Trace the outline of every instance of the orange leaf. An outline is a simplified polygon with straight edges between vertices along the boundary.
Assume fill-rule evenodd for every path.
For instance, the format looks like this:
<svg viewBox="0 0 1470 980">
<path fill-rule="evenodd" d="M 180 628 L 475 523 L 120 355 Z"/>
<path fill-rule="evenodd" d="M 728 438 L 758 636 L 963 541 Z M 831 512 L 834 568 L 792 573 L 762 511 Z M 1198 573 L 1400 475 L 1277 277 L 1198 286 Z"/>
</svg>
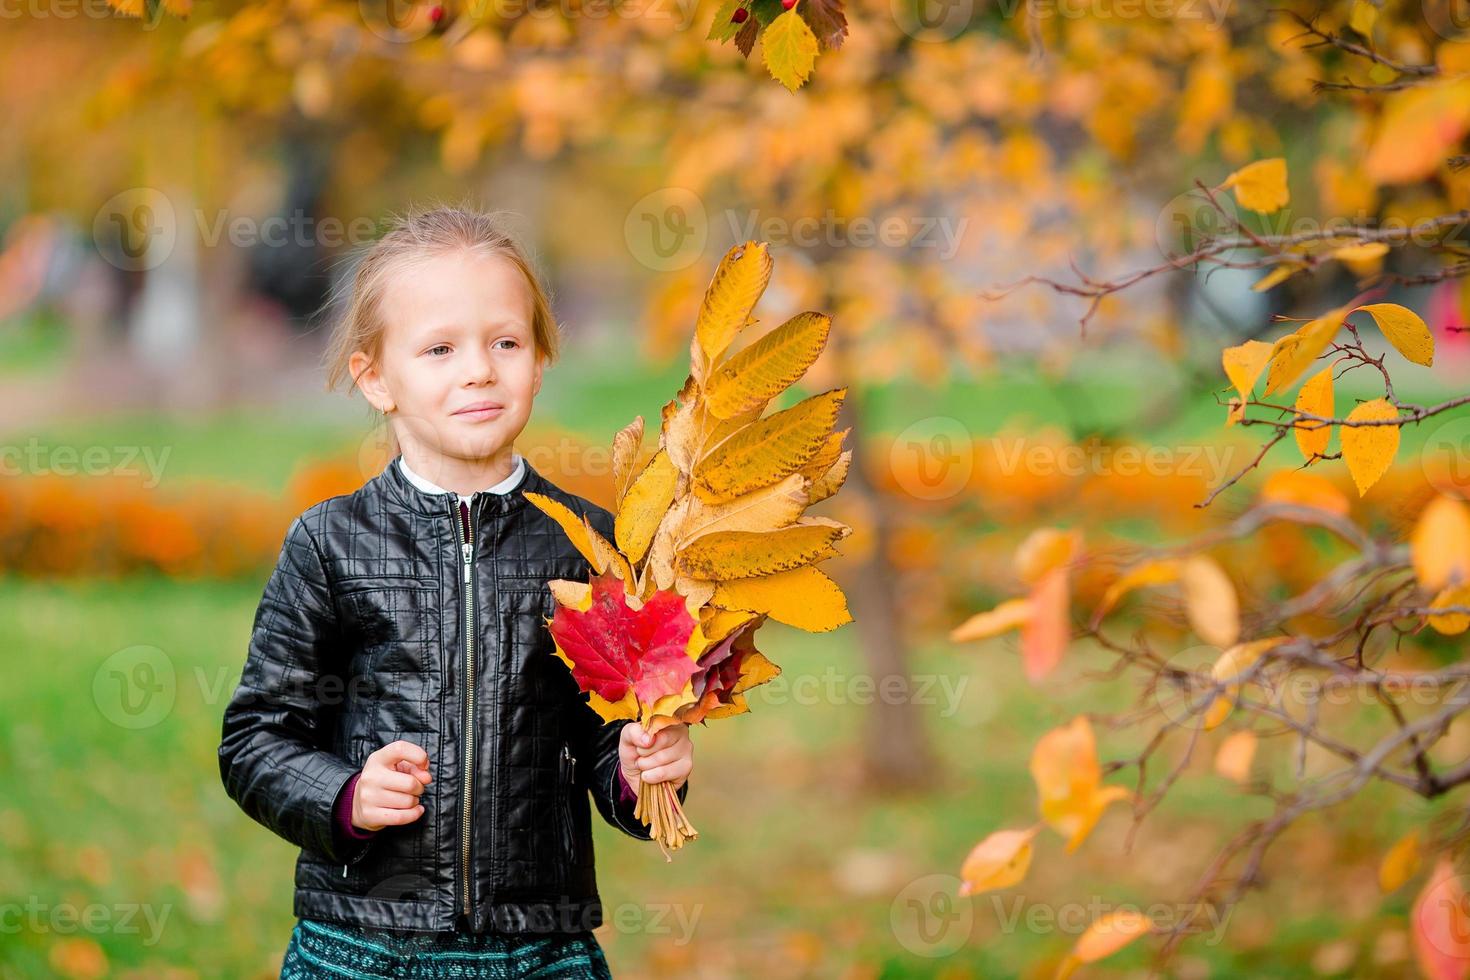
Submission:
<svg viewBox="0 0 1470 980">
<path fill-rule="evenodd" d="M 1465 503 L 1439 494 L 1422 511 L 1411 537 L 1411 556 L 1417 579 L 1425 590 L 1435 593 L 1453 584 L 1470 583 L 1470 509 Z"/>
<path fill-rule="evenodd" d="M 1419 831 L 1415 829 L 1406 834 L 1397 841 L 1384 856 L 1379 868 L 1379 889 L 1386 894 L 1397 890 L 1418 872 L 1422 865 L 1422 854 Z"/>
<path fill-rule="evenodd" d="M 975 614 L 960 625 L 950 631 L 949 637 L 952 642 L 962 642 L 993 637 L 1000 634 L 1023 626 L 1030 616 L 1031 603 L 1024 599 L 1010 599 L 992 609 Z"/>
<path fill-rule="evenodd" d="M 1421 973 L 1429 980 L 1462 980 L 1470 971 L 1470 905 L 1460 877 L 1456 873 L 1450 857 L 1440 856 L 1432 873 L 1411 909 L 1410 922 L 1415 958 Z"/>
<path fill-rule="evenodd" d="M 1232 734 L 1223 741 L 1216 753 L 1214 764 L 1216 772 L 1237 783 L 1243 783 L 1248 779 L 1257 744 L 1257 735 L 1249 730 L 1242 730 Z"/>
<path fill-rule="evenodd" d="M 1031 757 L 1030 768 L 1038 790 L 1041 816 L 1051 828 L 1068 839 L 1067 851 L 1074 851 L 1086 838 L 1106 807 L 1112 802 L 1130 797 L 1129 791 L 1119 786 L 1103 786 L 1093 732 L 1086 716 L 1078 716 L 1070 724 L 1049 731 L 1038 740 Z"/>
<path fill-rule="evenodd" d="M 1015 567 L 1020 578 L 1028 584 L 1034 585 L 1053 569 L 1069 564 L 1080 550 L 1081 536 L 1079 531 L 1050 528 L 1040 528 L 1032 532 L 1018 547 L 1015 556 Z"/>
<path fill-rule="evenodd" d="M 1026 676 L 1034 684 L 1049 674 L 1059 663 L 1070 641 L 1069 602 L 1069 585 L 1066 568 L 1058 567 L 1047 573 L 1034 587 L 1029 600 L 1030 614 L 1021 628 L 1021 647 Z"/>
<path fill-rule="evenodd" d="M 1033 852 L 1032 841 L 1040 828 L 1040 824 L 1024 830 L 1003 830 L 994 832 L 975 845 L 964 861 L 960 875 L 962 880 L 957 893 L 962 896 L 1009 887 L 1023 880 L 1029 867 Z"/>
</svg>

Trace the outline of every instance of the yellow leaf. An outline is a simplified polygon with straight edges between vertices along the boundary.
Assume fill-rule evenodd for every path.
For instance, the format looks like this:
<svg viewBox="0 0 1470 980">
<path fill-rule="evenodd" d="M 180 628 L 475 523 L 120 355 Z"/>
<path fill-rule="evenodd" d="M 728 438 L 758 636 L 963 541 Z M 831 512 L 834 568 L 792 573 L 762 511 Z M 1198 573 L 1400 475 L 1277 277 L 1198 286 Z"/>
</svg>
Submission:
<svg viewBox="0 0 1470 980">
<path fill-rule="evenodd" d="M 815 504 L 833 495 L 844 484 L 850 469 L 853 456 L 852 449 L 843 452 L 840 456 L 824 474 L 810 485 L 808 492 L 808 504 Z"/>
<path fill-rule="evenodd" d="M 1019 577 L 1025 582 L 1033 585 L 1054 569 L 1062 567 L 1072 562 L 1081 546 L 1081 533 L 1076 530 L 1063 530 L 1049 527 L 1036 529 L 1027 536 L 1017 548 L 1014 563 Z"/>
<path fill-rule="evenodd" d="M 1425 591 L 1434 592 L 1453 584 L 1470 583 L 1470 509 L 1464 502 L 1437 494 L 1423 510 L 1411 535 L 1411 557 L 1417 579 Z"/>
<path fill-rule="evenodd" d="M 815 563 L 836 554 L 836 544 L 850 533 L 850 527 L 826 519 L 809 517 L 786 528 L 764 532 L 729 531 L 706 534 L 694 540 L 678 554 L 678 562 L 684 573 L 694 578 L 719 581 L 775 573 Z"/>
<path fill-rule="evenodd" d="M 628 561 L 635 563 L 641 560 L 646 552 L 657 528 L 673 501 L 678 473 L 667 453 L 661 450 L 651 458 L 629 488 L 616 515 L 615 536 L 618 546 Z"/>
<path fill-rule="evenodd" d="M 1251 286 L 1252 291 L 1264 292 L 1285 281 L 1306 267 L 1305 264 L 1297 262 L 1282 262 L 1274 267 L 1265 275 Z M 1263 343 L 1256 341 L 1251 341 L 1248 343 Z M 1271 345 L 1265 345 L 1268 349 Z"/>
<path fill-rule="evenodd" d="M 709 379 L 705 390 L 707 409 L 718 418 L 729 418 L 765 405 L 774 397 L 804 375 L 824 349 L 829 334 L 830 318 L 824 314 L 806 311 L 793 317 L 726 361 Z"/>
<path fill-rule="evenodd" d="M 1273 345 L 1260 340 L 1250 340 L 1241 345 L 1224 349 L 1222 356 L 1223 366 L 1227 377 L 1240 394 L 1242 402 L 1249 401 L 1251 393 L 1258 378 L 1271 356 Z"/>
<path fill-rule="evenodd" d="M 766 288 L 773 266 L 767 243 L 748 241 L 730 249 L 723 258 L 705 294 L 699 311 L 691 352 L 691 363 L 695 381 L 702 383 L 739 331 L 744 328 L 756 303 Z"/>
<path fill-rule="evenodd" d="M 1289 193 L 1287 185 L 1287 167 L 1284 159 L 1279 157 L 1256 161 L 1234 172 L 1220 185 L 1220 189 L 1234 189 L 1237 199 L 1242 206 L 1260 213 L 1270 213 L 1278 210 L 1289 202 Z"/>
<path fill-rule="evenodd" d="M 1178 579 L 1182 563 L 1174 559 L 1150 560 L 1133 568 L 1109 586 L 1094 614 L 1094 623 L 1098 622 L 1127 593 L 1138 588 L 1170 583 Z"/>
<path fill-rule="evenodd" d="M 1040 829 L 1038 825 L 1024 830 L 1004 830 L 993 832 L 974 846 L 963 862 L 960 874 L 961 882 L 957 890 L 960 897 L 1012 886 L 1024 879 L 1031 861 L 1033 850 L 1033 839 Z"/>
<path fill-rule="evenodd" d="M 1153 923 L 1149 917 L 1135 910 L 1122 909 L 1104 915 L 1092 923 L 1079 938 L 1070 955 L 1081 963 L 1095 962 L 1115 953 L 1152 929 Z"/>
<path fill-rule="evenodd" d="M 804 465 L 827 444 L 847 388 L 842 387 L 810 397 L 790 408 L 750 423 L 716 445 L 695 466 L 693 474 L 695 492 L 707 501 L 718 502 L 776 482 Z"/>
<path fill-rule="evenodd" d="M 635 475 L 634 464 L 642 444 L 644 429 L 644 418 L 640 415 L 631 423 L 618 432 L 614 437 L 611 458 L 616 505 L 620 508 L 630 482 Z"/>
<path fill-rule="evenodd" d="M 1396 891 L 1419 871 L 1422 866 L 1422 853 L 1418 828 L 1410 831 L 1398 840 L 1385 855 L 1380 864 L 1378 875 L 1380 891 L 1386 894 Z"/>
<path fill-rule="evenodd" d="M 1425 321 L 1414 312 L 1398 304 L 1382 303 L 1357 307 L 1353 312 L 1364 311 L 1370 313 L 1389 342 L 1409 361 L 1425 366 L 1432 366 L 1434 351 L 1434 341 Z"/>
<path fill-rule="evenodd" d="M 1223 569 L 1212 559 L 1203 555 L 1195 555 L 1184 560 L 1180 569 L 1180 578 L 1184 593 L 1187 618 L 1196 634 L 1207 642 L 1223 648 L 1235 643 L 1239 635 L 1239 606 L 1235 588 Z"/>
<path fill-rule="evenodd" d="M 1206 710 L 1202 726 L 1206 730 L 1213 730 L 1226 719 L 1235 706 L 1235 698 L 1241 685 L 1236 680 L 1246 675 L 1257 661 L 1269 650 L 1286 642 L 1288 637 L 1272 637 L 1233 645 L 1220 656 L 1212 667 L 1211 678 L 1218 685 L 1223 684 L 1223 691 L 1215 695 Z"/>
<path fill-rule="evenodd" d="M 1463 632 L 1470 627 L 1470 613 L 1460 612 L 1449 612 L 1438 614 L 1431 614 L 1427 619 L 1432 628 L 1444 635 L 1455 635 Z M 1431 608 L 1438 609 L 1457 607 L 1470 608 L 1470 584 L 1462 584 L 1445 589 L 1431 602 Z"/>
<path fill-rule="evenodd" d="M 1030 770 L 1038 791 L 1041 815 L 1048 825 L 1068 839 L 1067 851 L 1075 851 L 1089 833 L 1107 806 L 1130 795 L 1124 787 L 1102 786 L 1094 736 L 1087 716 L 1075 717 L 1068 725 L 1050 730 L 1037 741 L 1030 762 Z"/>
<path fill-rule="evenodd" d="M 1221 743 L 1214 760 L 1215 770 L 1221 775 L 1237 783 L 1245 783 L 1248 778 L 1257 745 L 1257 736 L 1251 730 L 1243 730 L 1232 734 Z"/>
<path fill-rule="evenodd" d="M 1399 447 L 1400 430 L 1398 425 L 1356 425 L 1346 424 L 1341 427 L 1340 437 L 1343 457 L 1361 496 L 1384 474 L 1392 463 Z M 1398 410 L 1382 398 L 1360 404 L 1347 417 L 1347 423 L 1384 421 L 1398 418 Z"/>
<path fill-rule="evenodd" d="M 977 613 L 950 631 L 949 637 L 952 642 L 964 642 L 993 637 L 1022 626 L 1029 617 L 1031 608 L 1030 601 L 1023 599 L 1009 599 L 990 610 Z"/>
<path fill-rule="evenodd" d="M 686 546 L 702 534 L 718 531 L 767 531 L 790 525 L 800 517 L 808 502 L 805 477 L 798 473 L 792 473 L 778 482 L 717 504 L 708 504 L 696 495 L 689 496 L 688 511 L 678 529 L 680 547 Z"/>
<path fill-rule="evenodd" d="M 1348 22 L 1350 27 L 1359 34 L 1366 38 L 1372 39 L 1373 30 L 1378 14 L 1378 8 L 1372 3 L 1367 0 L 1355 0 L 1350 13 Z"/>
<path fill-rule="evenodd" d="M 779 15 L 766 28 L 762 37 L 764 63 L 772 76 L 793 92 L 802 85 L 811 73 L 818 49 L 816 36 L 796 9 L 790 9 Z"/>
<path fill-rule="evenodd" d="M 1336 308 L 1304 325 L 1296 331 L 1279 339 L 1274 346 L 1271 356 L 1265 393 L 1273 394 L 1294 383 L 1326 348 L 1341 327 L 1347 313 L 1346 306 Z"/>
<path fill-rule="evenodd" d="M 1295 404 L 1298 412 L 1329 418 L 1333 418 L 1334 406 L 1333 379 L 1333 368 L 1329 366 L 1311 377 L 1300 389 Z M 1331 433 L 1331 426 L 1306 420 L 1298 420 L 1293 428 L 1295 440 L 1304 457 L 1309 463 L 1317 457 L 1326 455 Z M 1319 426 L 1306 429 L 1302 426 Z"/>
<path fill-rule="evenodd" d="M 1360 242 L 1338 247 L 1329 254 L 1334 258 L 1347 263 L 1364 263 L 1379 259 L 1389 251 L 1389 246 L 1382 242 Z"/>
<path fill-rule="evenodd" d="M 580 553 L 592 563 L 599 575 L 607 566 L 597 567 L 600 561 L 606 561 L 605 554 L 593 546 L 590 538 L 591 530 L 584 520 L 558 501 L 550 497 L 531 491 L 523 491 L 523 496 L 557 522 Z"/>
<path fill-rule="evenodd" d="M 816 567 L 807 566 L 765 576 L 737 578 L 719 582 L 711 602 L 724 609 L 745 610 L 768 614 L 772 619 L 809 632 L 825 632 L 852 621 L 845 597 L 835 582 Z"/>
</svg>

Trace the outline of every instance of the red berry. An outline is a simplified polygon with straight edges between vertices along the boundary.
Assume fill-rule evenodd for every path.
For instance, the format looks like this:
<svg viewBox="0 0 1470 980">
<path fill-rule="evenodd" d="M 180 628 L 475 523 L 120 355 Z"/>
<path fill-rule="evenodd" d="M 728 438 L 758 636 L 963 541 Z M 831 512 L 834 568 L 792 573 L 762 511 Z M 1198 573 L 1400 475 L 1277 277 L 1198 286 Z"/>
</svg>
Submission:
<svg viewBox="0 0 1470 980">
<path fill-rule="evenodd" d="M 738 7 L 734 12 L 732 16 L 732 21 L 738 24 L 742 23 L 749 17 L 749 12 L 747 8 L 743 7 Z"/>
<path fill-rule="evenodd" d="M 781 0 L 782 9 L 788 10 L 792 9 L 798 0 Z"/>
<path fill-rule="evenodd" d="M 445 11 L 443 5 L 436 5 L 430 9 L 429 15 L 431 22 L 437 24 L 443 20 L 445 15 Z"/>
</svg>

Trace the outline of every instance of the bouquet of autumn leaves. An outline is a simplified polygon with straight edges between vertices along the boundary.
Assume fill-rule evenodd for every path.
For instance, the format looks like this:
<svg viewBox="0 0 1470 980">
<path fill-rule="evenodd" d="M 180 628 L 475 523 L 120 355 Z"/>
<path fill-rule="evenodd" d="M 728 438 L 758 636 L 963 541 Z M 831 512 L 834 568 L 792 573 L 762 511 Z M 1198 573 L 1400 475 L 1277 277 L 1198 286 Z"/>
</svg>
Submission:
<svg viewBox="0 0 1470 980">
<path fill-rule="evenodd" d="M 612 453 L 615 501 L 614 542 L 604 539 L 588 521 L 549 497 L 526 491 L 525 497 L 557 521 L 592 567 L 588 582 L 557 580 L 548 583 L 557 603 L 549 627 L 559 656 L 604 720 L 634 719 L 652 734 L 669 725 L 728 717 L 748 711 L 744 693 L 778 675 L 780 669 L 755 648 L 754 633 L 768 618 L 811 632 L 830 630 L 851 620 L 841 589 L 815 565 L 831 556 L 852 528 L 829 518 L 803 515 L 805 508 L 834 494 L 845 480 L 853 453 L 841 447 L 848 430 L 833 431 L 845 387 L 815 395 L 767 416 L 768 403 L 804 375 L 825 347 L 831 319 L 814 311 L 798 314 L 732 354 L 737 335 L 756 322 L 750 314 L 769 281 L 772 265 L 766 243 L 747 242 L 726 253 L 702 301 L 691 345 L 691 373 L 676 397 L 663 407 L 658 450 L 638 466 L 645 425 L 641 415 L 615 436 Z M 669 783 L 640 784 L 635 812 L 665 853 L 698 836 Z"/>
</svg>

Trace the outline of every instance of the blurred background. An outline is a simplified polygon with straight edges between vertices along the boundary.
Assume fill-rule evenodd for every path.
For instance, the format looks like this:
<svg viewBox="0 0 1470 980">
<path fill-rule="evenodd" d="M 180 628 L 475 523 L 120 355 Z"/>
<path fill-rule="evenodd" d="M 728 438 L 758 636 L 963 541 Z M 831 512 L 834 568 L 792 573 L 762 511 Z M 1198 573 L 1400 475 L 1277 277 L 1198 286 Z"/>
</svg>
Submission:
<svg viewBox="0 0 1470 980">
<path fill-rule="evenodd" d="M 516 449 L 554 482 L 607 506 L 611 436 L 639 414 L 650 426 L 684 379 L 695 310 L 721 255 L 745 239 L 771 242 L 776 271 L 757 312 L 764 329 L 808 308 L 833 315 L 832 343 L 790 399 L 845 384 L 854 473 L 823 511 L 856 529 L 827 567 L 847 592 L 855 623 L 817 636 L 770 624 L 762 648 L 783 674 L 750 695 L 751 713 L 699 729 L 688 811 L 702 835 L 671 862 L 599 825 L 599 874 L 608 922 L 597 934 L 618 977 L 1049 977 L 1104 900 L 1146 903 L 1184 896 L 1222 839 L 1268 804 L 1204 767 L 1131 837 L 1126 807 L 1109 810 L 1085 849 L 1066 857 L 1052 840 L 1021 887 L 960 899 L 959 868 L 976 840 L 1035 812 L 1028 758 L 1037 736 L 1084 711 L 1122 710 L 1141 694 L 1083 641 L 1044 686 L 1027 682 L 1013 635 L 971 644 L 948 639 L 955 624 L 1017 592 L 1012 552 L 1036 526 L 1077 527 L 1100 553 L 1180 540 L 1239 515 L 1270 472 L 1302 464 L 1289 440 L 1207 508 L 1196 506 L 1261 451 L 1260 430 L 1227 425 L 1221 348 L 1280 333 L 1272 314 L 1306 318 L 1351 297 L 1384 268 L 1417 274 L 1450 260 L 1434 249 L 1333 264 L 1259 289 L 1261 266 L 1165 269 L 1116 291 L 1087 287 L 1160 266 L 1227 224 L 1199 191 L 1259 157 L 1286 158 L 1292 199 L 1270 232 L 1318 229 L 1328 218 L 1401 223 L 1470 206 L 1470 176 L 1446 163 L 1470 125 L 1470 95 L 1455 87 L 1396 110 L 1394 78 L 1462 41 L 1451 4 L 1311 4 L 880 2 L 817 6 L 807 18 L 827 26 L 811 77 L 793 92 L 716 32 L 734 8 L 700 0 L 420 3 L 25 0 L 8 8 L 0 35 L 0 371 L 4 393 L 0 514 L 0 640 L 14 668 L 1 687 L 0 977 L 275 977 L 291 927 L 293 848 L 248 820 L 222 792 L 215 760 L 221 712 L 239 677 L 255 607 L 289 521 L 313 502 L 357 488 L 384 465 L 386 440 L 360 396 L 325 390 L 320 362 L 334 292 L 394 212 L 442 201 L 507 211 L 546 277 L 566 343 Z M 1168 965 L 1171 977 L 1412 976 L 1407 896 L 1379 894 L 1377 856 L 1434 804 L 1370 788 L 1367 806 L 1318 816 L 1271 856 L 1268 885 Z M 1340 463 L 1320 467 L 1363 523 L 1402 532 L 1470 438 L 1470 421 L 1448 417 L 1405 429 L 1396 467 L 1360 500 Z M 1424 316 L 1440 345 L 1434 367 L 1396 376 L 1398 396 L 1425 404 L 1464 391 L 1470 372 L 1462 280 L 1424 276 L 1384 287 Z M 1310 575 L 1309 531 L 1285 528 L 1239 553 L 1231 570 L 1248 598 Z M 1163 645 L 1184 643 L 1188 627 L 1162 602 L 1139 610 L 1137 627 Z M 1146 976 L 1147 951 L 1133 948 L 1090 969 L 1094 976 Z M 1101 756 L 1134 752 L 1147 733 L 1098 730 Z M 1312 37 L 1291 14 L 1353 41 L 1367 57 Z M 1339 398 L 1374 397 L 1367 373 L 1342 379 Z M 1097 601 L 1107 578 L 1079 576 L 1078 607 Z"/>
</svg>

